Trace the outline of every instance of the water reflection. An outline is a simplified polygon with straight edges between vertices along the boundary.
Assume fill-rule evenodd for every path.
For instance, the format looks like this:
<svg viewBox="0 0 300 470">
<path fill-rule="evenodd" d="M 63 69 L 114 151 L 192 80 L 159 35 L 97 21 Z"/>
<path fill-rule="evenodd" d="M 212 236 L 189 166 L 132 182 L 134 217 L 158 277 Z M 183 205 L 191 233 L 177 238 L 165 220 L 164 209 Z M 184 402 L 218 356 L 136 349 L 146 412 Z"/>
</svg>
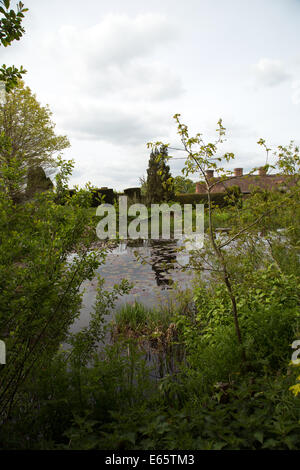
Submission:
<svg viewBox="0 0 300 470">
<path fill-rule="evenodd" d="M 157 286 L 168 286 L 172 285 L 174 281 L 170 275 L 170 271 L 174 270 L 176 268 L 175 264 L 177 260 L 177 254 L 176 250 L 177 246 L 171 241 L 161 241 L 157 243 L 153 243 L 150 249 L 151 252 L 150 257 L 152 269 L 154 273 Z"/>
<path fill-rule="evenodd" d="M 177 241 L 173 240 L 127 240 L 121 242 L 114 250 L 113 248 L 111 255 L 122 255 L 131 259 L 136 258 L 137 268 L 142 260 L 150 266 L 154 274 L 154 278 L 157 286 L 166 288 L 174 283 L 173 275 L 183 266 L 187 265 L 189 261 L 189 254 L 186 252 L 178 252 L 178 249 L 185 243 L 181 240 Z"/>
<path fill-rule="evenodd" d="M 162 301 L 166 301 L 172 296 L 174 283 L 175 281 L 182 289 L 191 287 L 191 283 L 192 271 L 183 272 L 180 266 L 188 264 L 189 259 L 189 255 L 187 251 L 177 252 L 178 248 L 183 247 L 183 241 L 165 240 L 128 240 L 120 242 L 107 256 L 105 263 L 98 268 L 97 272 L 105 281 L 104 288 L 110 290 L 116 284 L 120 283 L 122 279 L 126 279 L 134 285 L 129 294 L 122 296 L 117 300 L 115 308 L 118 309 L 124 303 L 139 301 L 151 308 L 156 306 Z M 85 291 L 83 299 L 83 305 L 80 317 L 75 323 L 72 328 L 73 331 L 77 331 L 88 324 L 91 310 L 96 298 L 97 279 L 95 278 L 91 281 L 85 281 L 82 287 Z M 145 263 L 141 262 L 145 259 Z"/>
</svg>

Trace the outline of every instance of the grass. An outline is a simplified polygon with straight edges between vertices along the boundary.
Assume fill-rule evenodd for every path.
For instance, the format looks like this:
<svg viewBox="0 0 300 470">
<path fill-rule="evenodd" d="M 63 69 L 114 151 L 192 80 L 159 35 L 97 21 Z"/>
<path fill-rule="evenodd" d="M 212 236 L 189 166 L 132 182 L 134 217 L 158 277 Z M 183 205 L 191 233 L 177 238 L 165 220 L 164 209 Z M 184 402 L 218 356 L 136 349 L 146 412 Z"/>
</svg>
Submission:
<svg viewBox="0 0 300 470">
<path fill-rule="evenodd" d="M 150 336 L 155 332 L 165 332 L 172 321 L 172 314 L 170 310 L 166 308 L 159 309 L 155 308 L 149 308 L 142 304 L 136 301 L 134 304 L 125 304 L 116 314 L 113 326 L 115 333 L 119 335 L 134 335 L 138 336 L 142 335 L 146 336 Z"/>
<path fill-rule="evenodd" d="M 146 352 L 148 359 L 152 358 L 157 365 L 157 370 L 161 377 L 166 373 L 174 371 L 177 367 L 177 362 L 182 362 L 185 356 L 185 352 L 180 339 L 180 332 L 177 326 L 178 315 L 184 317 L 193 315 L 192 305 L 192 293 L 189 289 L 183 290 L 177 288 L 167 302 L 163 300 L 158 308 L 149 308 L 137 301 L 133 304 L 126 304 L 117 312 L 115 318 L 111 324 L 111 337 L 113 342 L 116 343 L 120 340 L 125 339 L 125 340 L 132 339 L 136 341 L 139 346 L 140 350 Z"/>
</svg>

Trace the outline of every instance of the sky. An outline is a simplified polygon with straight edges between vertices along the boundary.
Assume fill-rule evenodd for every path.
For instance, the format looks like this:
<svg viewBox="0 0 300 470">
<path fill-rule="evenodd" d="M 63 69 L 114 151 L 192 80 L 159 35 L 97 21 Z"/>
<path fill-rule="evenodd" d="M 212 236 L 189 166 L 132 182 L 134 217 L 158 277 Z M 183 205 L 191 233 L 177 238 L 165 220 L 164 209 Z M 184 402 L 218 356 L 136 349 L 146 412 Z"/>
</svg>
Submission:
<svg viewBox="0 0 300 470">
<path fill-rule="evenodd" d="M 20 41 L 5 49 L 1 48 L 0 63 L 23 65 L 28 71 L 24 79 L 42 105 L 49 104 L 57 133 L 67 135 L 72 146 L 63 153 L 65 159 L 74 159 L 75 166 L 69 187 L 78 185 L 82 187 L 88 182 L 97 187 L 107 186 L 119 190 L 140 185 L 139 178 L 146 175 L 149 156 L 148 142 L 162 141 L 174 147 L 181 147 L 173 115 L 178 112 L 192 134 L 201 132 L 207 142 L 215 138 L 218 119 L 222 118 L 227 140 L 218 150 L 218 155 L 232 151 L 236 157 L 226 168 L 244 167 L 245 171 L 265 163 L 265 154 L 257 142 L 262 137 L 273 150 L 279 145 L 286 145 L 292 140 L 300 144 L 300 0 L 160 0 L 112 0 L 108 1 L 96 0 L 22 0 L 28 10 L 24 23 L 26 33 Z M 172 176 L 180 175 L 185 160 L 170 160 Z M 175 157 L 184 156 L 183 152 L 170 151 Z"/>
</svg>

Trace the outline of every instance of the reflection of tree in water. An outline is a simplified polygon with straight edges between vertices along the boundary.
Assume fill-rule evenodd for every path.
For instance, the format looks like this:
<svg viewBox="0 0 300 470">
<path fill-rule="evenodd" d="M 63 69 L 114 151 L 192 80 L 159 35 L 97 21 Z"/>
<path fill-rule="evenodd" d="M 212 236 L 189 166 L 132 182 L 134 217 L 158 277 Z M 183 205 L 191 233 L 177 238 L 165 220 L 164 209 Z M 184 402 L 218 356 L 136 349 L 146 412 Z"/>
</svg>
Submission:
<svg viewBox="0 0 300 470">
<path fill-rule="evenodd" d="M 174 270 L 174 266 L 176 261 L 176 243 L 171 240 L 165 240 L 161 241 L 151 241 L 150 249 L 151 251 L 149 263 L 150 261 L 152 268 L 154 272 L 157 285 L 160 286 L 166 285 L 166 286 L 170 285 L 174 282 L 168 274 L 170 270 Z"/>
</svg>

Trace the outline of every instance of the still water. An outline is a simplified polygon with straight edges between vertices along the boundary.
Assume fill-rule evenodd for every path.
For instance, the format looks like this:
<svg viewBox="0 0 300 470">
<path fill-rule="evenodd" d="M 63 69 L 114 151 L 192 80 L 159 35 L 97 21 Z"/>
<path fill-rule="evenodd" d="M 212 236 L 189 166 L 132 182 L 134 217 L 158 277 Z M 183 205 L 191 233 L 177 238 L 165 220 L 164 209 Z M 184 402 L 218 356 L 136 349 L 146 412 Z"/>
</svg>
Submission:
<svg viewBox="0 0 300 470">
<path fill-rule="evenodd" d="M 130 293 L 119 298 L 115 305 L 117 310 L 123 303 L 132 303 L 137 300 L 148 306 L 153 306 L 167 300 L 174 292 L 174 282 L 182 289 L 190 287 L 193 274 L 191 271 L 182 271 L 181 266 L 187 265 L 189 258 L 188 251 L 178 252 L 178 248 L 182 245 L 182 241 L 164 240 L 143 240 L 139 244 L 128 241 L 121 242 L 117 247 L 107 254 L 106 262 L 98 268 L 97 273 L 105 279 L 105 283 L 104 288 L 108 290 L 112 289 L 114 285 L 119 283 L 122 279 L 126 279 L 134 285 Z M 85 281 L 82 286 L 84 290 L 83 303 L 80 318 L 73 324 L 72 331 L 77 331 L 83 327 L 88 325 L 90 314 L 96 298 L 97 279 L 96 278 L 91 281 Z M 146 262 L 142 263 L 142 259 L 137 259 L 136 254 L 142 257 Z"/>
</svg>

